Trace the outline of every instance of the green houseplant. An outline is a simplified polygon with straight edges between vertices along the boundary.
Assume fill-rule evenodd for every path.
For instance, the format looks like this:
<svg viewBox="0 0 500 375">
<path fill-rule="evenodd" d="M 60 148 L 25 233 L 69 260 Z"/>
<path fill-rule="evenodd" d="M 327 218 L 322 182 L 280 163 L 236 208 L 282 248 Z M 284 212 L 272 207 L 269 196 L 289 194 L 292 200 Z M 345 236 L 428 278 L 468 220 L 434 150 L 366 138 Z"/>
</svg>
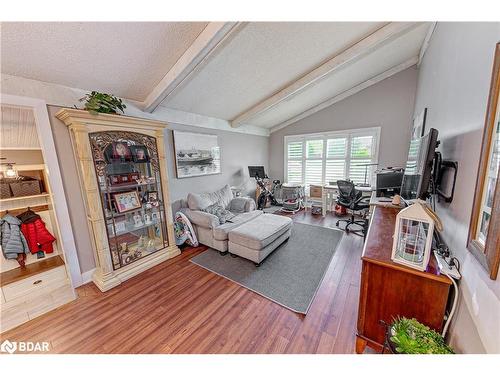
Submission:
<svg viewBox="0 0 500 375">
<path fill-rule="evenodd" d="M 80 101 L 85 101 L 84 109 L 92 113 L 97 113 L 118 114 L 118 110 L 123 113 L 126 106 L 121 99 L 109 94 L 92 91 L 90 94 L 86 94 L 85 97 L 81 98 Z"/>
<path fill-rule="evenodd" d="M 390 345 L 395 353 L 408 354 L 452 354 L 454 353 L 453 349 L 446 344 L 442 336 L 435 331 L 420 323 L 415 319 L 403 318 L 396 319 L 390 327 L 389 337 Z"/>
</svg>

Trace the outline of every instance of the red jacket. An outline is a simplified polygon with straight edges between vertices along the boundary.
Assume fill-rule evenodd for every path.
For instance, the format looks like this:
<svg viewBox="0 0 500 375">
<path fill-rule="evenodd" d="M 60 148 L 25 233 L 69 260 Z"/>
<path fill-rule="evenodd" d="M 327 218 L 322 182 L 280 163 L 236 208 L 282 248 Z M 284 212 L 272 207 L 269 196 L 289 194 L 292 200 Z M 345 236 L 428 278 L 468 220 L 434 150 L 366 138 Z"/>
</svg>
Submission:
<svg viewBox="0 0 500 375">
<path fill-rule="evenodd" d="M 39 218 L 32 222 L 26 223 L 21 224 L 21 230 L 27 241 L 30 251 L 34 254 L 41 250 L 47 253 L 52 253 L 53 251 L 52 243 L 57 239 L 45 228 L 45 223 Z"/>
</svg>

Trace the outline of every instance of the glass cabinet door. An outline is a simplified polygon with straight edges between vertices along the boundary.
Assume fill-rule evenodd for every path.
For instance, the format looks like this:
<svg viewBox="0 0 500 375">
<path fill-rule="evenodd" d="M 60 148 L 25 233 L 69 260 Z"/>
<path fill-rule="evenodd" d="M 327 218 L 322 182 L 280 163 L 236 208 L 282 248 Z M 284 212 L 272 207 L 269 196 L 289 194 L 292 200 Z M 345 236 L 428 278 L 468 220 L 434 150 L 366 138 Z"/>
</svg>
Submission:
<svg viewBox="0 0 500 375">
<path fill-rule="evenodd" d="M 114 271 L 168 246 L 165 215 L 159 164 L 156 141 L 155 137 L 133 132 L 115 131 L 89 133 L 91 148 L 99 189 Z"/>
</svg>

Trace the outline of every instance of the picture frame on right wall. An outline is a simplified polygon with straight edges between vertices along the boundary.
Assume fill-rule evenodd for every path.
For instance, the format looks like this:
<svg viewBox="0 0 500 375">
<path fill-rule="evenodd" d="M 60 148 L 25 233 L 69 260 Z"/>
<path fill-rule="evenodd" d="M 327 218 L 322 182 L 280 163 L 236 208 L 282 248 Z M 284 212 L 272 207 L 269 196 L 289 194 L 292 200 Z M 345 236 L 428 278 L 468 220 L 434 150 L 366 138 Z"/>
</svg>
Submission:
<svg viewBox="0 0 500 375">
<path fill-rule="evenodd" d="M 500 262 L 500 143 L 500 43 L 497 43 L 496 47 L 485 122 L 481 147 L 479 168 L 477 177 L 473 208 L 469 227 L 468 248 L 487 271 L 491 279 L 495 280 L 498 274 Z"/>
</svg>

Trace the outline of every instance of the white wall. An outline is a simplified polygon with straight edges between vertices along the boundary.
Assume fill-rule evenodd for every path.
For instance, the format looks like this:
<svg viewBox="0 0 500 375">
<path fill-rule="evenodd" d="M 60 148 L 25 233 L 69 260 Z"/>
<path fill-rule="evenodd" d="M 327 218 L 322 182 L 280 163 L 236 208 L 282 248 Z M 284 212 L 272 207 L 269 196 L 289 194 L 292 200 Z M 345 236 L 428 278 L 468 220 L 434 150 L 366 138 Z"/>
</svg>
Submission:
<svg viewBox="0 0 500 375">
<path fill-rule="evenodd" d="M 459 309 L 450 333 L 452 345 L 460 352 L 473 353 L 500 353 L 500 278 L 495 281 L 490 280 L 488 274 L 466 248 L 467 237 L 477 174 L 486 107 L 490 83 L 494 49 L 496 43 L 500 41 L 500 23 L 438 23 L 420 68 L 415 108 L 415 113 L 419 113 L 424 107 L 428 107 L 427 128 L 432 127 L 438 129 L 441 142 L 440 150 L 445 158 L 458 161 L 459 169 L 454 200 L 451 204 L 438 204 L 437 211 L 444 224 L 444 239 L 460 261 L 463 279 L 460 285 L 461 297 Z"/>
<path fill-rule="evenodd" d="M 417 79 L 417 68 L 412 67 L 382 81 L 291 125 L 272 133 L 270 137 L 270 177 L 283 179 L 284 173 L 284 136 L 291 135 L 331 131 L 381 126 L 381 136 L 379 148 L 379 167 L 392 166 L 404 166 L 408 151 Z"/>
</svg>

